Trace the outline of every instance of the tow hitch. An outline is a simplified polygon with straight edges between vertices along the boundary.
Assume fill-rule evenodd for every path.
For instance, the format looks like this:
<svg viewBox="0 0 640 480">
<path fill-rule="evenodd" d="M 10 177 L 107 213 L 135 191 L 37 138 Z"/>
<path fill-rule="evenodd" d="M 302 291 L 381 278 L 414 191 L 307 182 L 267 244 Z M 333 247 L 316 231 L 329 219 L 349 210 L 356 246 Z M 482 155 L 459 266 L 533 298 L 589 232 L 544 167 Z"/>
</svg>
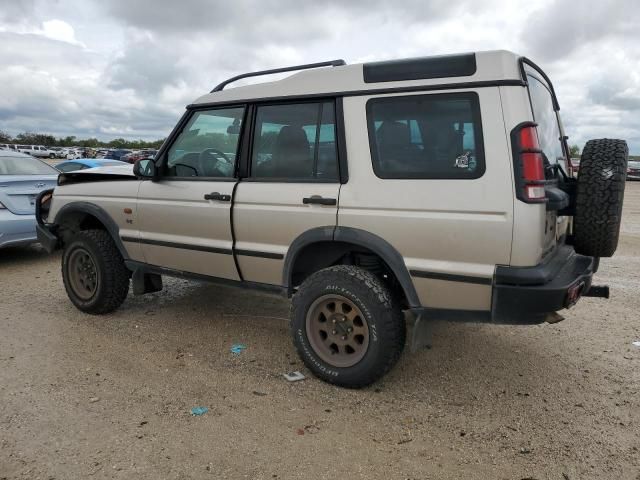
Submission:
<svg viewBox="0 0 640 480">
<path fill-rule="evenodd" d="M 609 285 L 591 285 L 587 292 L 583 293 L 583 296 L 590 297 L 597 297 L 604 298 L 608 299 L 610 295 Z"/>
</svg>

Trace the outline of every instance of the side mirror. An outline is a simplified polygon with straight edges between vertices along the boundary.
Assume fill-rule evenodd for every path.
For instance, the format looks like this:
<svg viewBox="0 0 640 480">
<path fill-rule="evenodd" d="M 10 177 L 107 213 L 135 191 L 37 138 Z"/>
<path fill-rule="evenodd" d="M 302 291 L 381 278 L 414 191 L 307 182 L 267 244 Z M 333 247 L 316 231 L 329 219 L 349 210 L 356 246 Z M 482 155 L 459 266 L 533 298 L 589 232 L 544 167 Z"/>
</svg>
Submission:
<svg viewBox="0 0 640 480">
<path fill-rule="evenodd" d="M 133 168 L 133 172 L 135 176 L 141 179 L 152 179 L 156 177 L 157 172 L 157 168 L 155 163 L 152 158 L 143 158 L 145 159 L 140 159 L 135 162 Z"/>
</svg>

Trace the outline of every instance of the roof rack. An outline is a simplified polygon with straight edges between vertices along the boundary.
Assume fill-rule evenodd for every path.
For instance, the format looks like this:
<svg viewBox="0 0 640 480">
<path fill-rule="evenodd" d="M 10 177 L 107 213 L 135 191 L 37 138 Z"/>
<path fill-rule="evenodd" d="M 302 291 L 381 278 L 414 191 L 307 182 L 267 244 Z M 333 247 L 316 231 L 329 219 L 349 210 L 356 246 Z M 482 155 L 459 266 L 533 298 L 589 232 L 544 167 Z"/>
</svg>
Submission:
<svg viewBox="0 0 640 480">
<path fill-rule="evenodd" d="M 238 75 L 226 80 L 215 87 L 210 93 L 222 91 L 226 85 L 241 79 L 251 77 L 265 75 L 301 70 L 332 66 L 333 67 L 346 65 L 346 62 L 342 59 L 336 59 L 336 60 L 293 66 L 260 71 L 246 73 L 244 74 Z"/>
</svg>

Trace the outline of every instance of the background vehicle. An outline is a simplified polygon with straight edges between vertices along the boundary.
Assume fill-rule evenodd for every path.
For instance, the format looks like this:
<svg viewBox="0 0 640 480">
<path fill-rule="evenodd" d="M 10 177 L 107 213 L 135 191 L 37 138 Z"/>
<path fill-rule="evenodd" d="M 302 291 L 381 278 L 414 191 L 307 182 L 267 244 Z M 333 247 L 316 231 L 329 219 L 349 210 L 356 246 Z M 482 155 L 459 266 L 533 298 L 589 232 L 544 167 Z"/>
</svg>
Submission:
<svg viewBox="0 0 640 480">
<path fill-rule="evenodd" d="M 55 157 L 61 159 L 66 158 L 66 152 L 64 148 L 62 147 L 50 147 L 50 149 L 48 149 L 55 153 Z"/>
<path fill-rule="evenodd" d="M 631 160 L 628 162 L 627 179 L 632 180 L 640 180 L 640 160 Z"/>
<path fill-rule="evenodd" d="M 110 166 L 126 165 L 126 162 L 116 160 L 98 159 L 90 159 L 80 158 L 82 159 L 69 160 L 56 164 L 55 168 L 62 172 L 69 172 L 99 167 Z"/>
<path fill-rule="evenodd" d="M 17 151 L 17 146 L 13 144 L 0 144 L 0 149 L 10 150 L 14 151 Z"/>
<path fill-rule="evenodd" d="M 127 155 L 125 154 L 131 153 L 131 150 L 123 149 L 116 149 L 112 150 L 109 150 L 107 153 L 104 157 L 105 159 L 120 160 L 122 156 Z"/>
<path fill-rule="evenodd" d="M 570 164 L 573 171 L 576 176 L 579 171 L 580 162 L 580 158 L 579 158 L 574 157 L 570 158 Z"/>
<path fill-rule="evenodd" d="M 145 149 L 146 150 L 135 151 L 125 155 L 120 159 L 132 164 L 136 161 L 145 158 L 153 158 L 157 154 L 157 150 Z"/>
<path fill-rule="evenodd" d="M 406 343 L 405 309 L 417 316 L 412 345 L 417 343 L 427 317 L 521 324 L 560 321 L 559 311 L 572 306 L 583 296 L 608 297 L 608 287 L 591 285 L 601 257 L 613 256 L 618 241 L 628 153 L 626 141 L 608 139 L 591 140 L 583 147 L 578 178 L 568 177 L 569 151 L 553 86 L 546 74 L 529 59 L 502 51 L 347 65 L 341 60 L 276 70 L 306 70 L 276 82 L 224 89 L 229 82 L 274 71 L 254 72 L 227 80 L 192 104 L 154 159 L 138 160 L 131 171 L 115 168 L 63 174 L 50 202 L 40 202 L 39 237 L 49 251 L 63 245 L 62 274 L 69 299 L 82 311 L 98 315 L 112 311 L 125 301 L 131 280 L 136 295 L 161 290 L 161 275 L 183 276 L 281 291 L 292 297 L 291 335 L 301 358 L 318 378 L 346 387 L 362 387 L 381 377 L 396 363 Z"/>
<path fill-rule="evenodd" d="M 17 150 L 22 153 L 28 154 L 34 157 L 41 158 L 56 158 L 56 153 L 43 146 L 25 145 L 18 145 Z"/>
<path fill-rule="evenodd" d="M 0 150 L 0 247 L 33 243 L 37 241 L 36 233 L 35 206 L 36 197 L 41 191 L 55 187 L 58 176 L 58 171 L 43 162 L 28 155 L 12 151 Z"/>
<path fill-rule="evenodd" d="M 66 149 L 66 157 L 64 158 L 70 159 L 74 159 L 83 158 L 82 152 L 78 149 L 74 148 L 70 148 Z"/>
</svg>

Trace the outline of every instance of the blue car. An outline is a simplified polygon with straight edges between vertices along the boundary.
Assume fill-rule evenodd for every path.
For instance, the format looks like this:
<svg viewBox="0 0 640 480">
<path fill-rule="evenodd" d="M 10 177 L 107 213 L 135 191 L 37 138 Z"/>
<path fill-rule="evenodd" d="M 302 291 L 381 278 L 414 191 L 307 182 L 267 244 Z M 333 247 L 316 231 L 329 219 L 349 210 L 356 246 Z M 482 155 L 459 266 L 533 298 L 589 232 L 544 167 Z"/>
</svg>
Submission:
<svg viewBox="0 0 640 480">
<path fill-rule="evenodd" d="M 46 189 L 55 187 L 59 173 L 56 169 L 37 159 L 25 154 L 9 150 L 0 150 L 0 248 L 8 246 L 27 245 L 36 242 L 35 200 L 38 193 Z"/>
<path fill-rule="evenodd" d="M 118 160 L 98 159 L 87 159 L 83 158 L 81 159 L 77 159 L 64 161 L 54 166 L 55 168 L 64 173 L 97 167 L 110 166 L 127 165 L 127 163 Z"/>
<path fill-rule="evenodd" d="M 117 160 L 121 160 L 121 157 L 125 156 L 127 154 L 131 153 L 131 150 L 125 149 L 114 149 L 108 151 L 104 158 L 107 159 Z"/>
</svg>

